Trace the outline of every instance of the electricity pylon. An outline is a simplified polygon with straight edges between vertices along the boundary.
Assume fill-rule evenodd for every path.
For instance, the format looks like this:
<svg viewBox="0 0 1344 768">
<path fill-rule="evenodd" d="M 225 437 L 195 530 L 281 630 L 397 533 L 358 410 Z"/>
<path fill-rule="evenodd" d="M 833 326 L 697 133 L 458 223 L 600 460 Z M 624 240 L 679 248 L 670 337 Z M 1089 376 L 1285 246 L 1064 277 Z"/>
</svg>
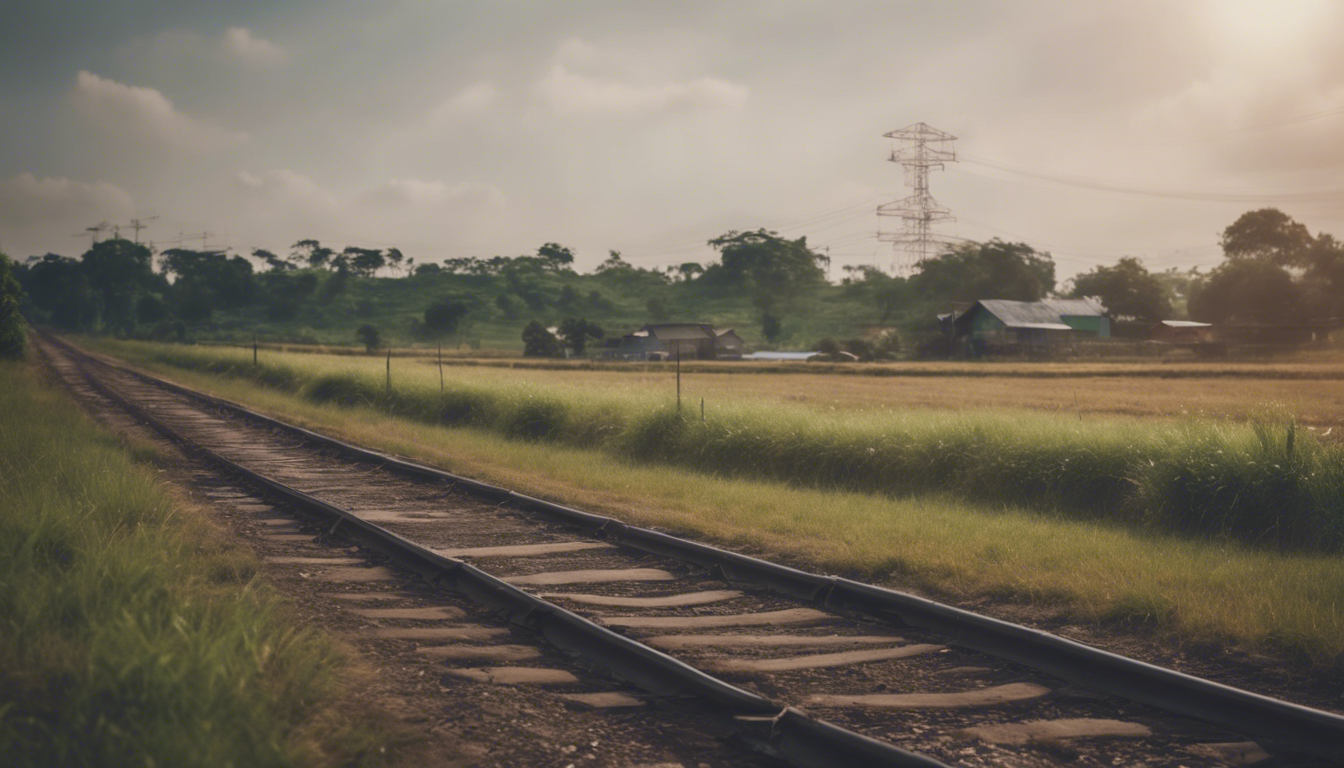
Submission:
<svg viewBox="0 0 1344 768">
<path fill-rule="evenodd" d="M 879 241 L 892 243 L 895 254 L 892 271 L 896 274 L 908 274 L 916 265 L 936 255 L 938 250 L 949 241 L 933 232 L 933 223 L 953 219 L 951 212 L 937 203 L 929 192 L 928 176 L 931 169 L 943 170 L 945 163 L 956 161 L 955 153 L 950 144 L 956 137 L 920 122 L 883 135 L 904 143 L 901 147 L 893 147 L 889 160 L 904 167 L 906 185 L 913 191 L 909 196 L 877 207 L 877 215 L 901 218 L 902 227 L 900 232 L 878 232 Z"/>
</svg>

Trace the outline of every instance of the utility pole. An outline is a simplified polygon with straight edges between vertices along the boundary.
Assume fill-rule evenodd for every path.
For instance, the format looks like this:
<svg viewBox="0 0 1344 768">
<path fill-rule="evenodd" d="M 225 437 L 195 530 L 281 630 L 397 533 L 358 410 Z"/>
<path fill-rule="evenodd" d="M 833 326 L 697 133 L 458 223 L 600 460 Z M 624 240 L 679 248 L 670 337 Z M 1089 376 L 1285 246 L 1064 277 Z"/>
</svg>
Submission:
<svg viewBox="0 0 1344 768">
<path fill-rule="evenodd" d="M 877 215 L 901 218 L 902 228 L 900 232 L 878 232 L 878 241 L 894 243 L 893 274 L 908 274 L 919 264 L 936 255 L 936 248 L 947 241 L 933 232 L 933 223 L 953 219 L 951 212 L 937 203 L 930 194 L 928 176 L 931 169 L 942 170 L 947 162 L 955 162 L 956 156 L 951 144 L 957 137 L 919 122 L 904 128 L 886 133 L 885 137 L 903 142 L 903 146 L 893 148 L 888 159 L 903 166 L 906 184 L 913 192 L 906 197 L 877 207 Z"/>
<path fill-rule="evenodd" d="M 99 234 L 112 227 L 107 221 L 102 221 L 95 225 L 85 228 L 85 232 L 73 234 L 76 237 L 90 236 L 91 240 L 91 248 L 96 245 Z"/>
<path fill-rule="evenodd" d="M 129 226 L 134 230 L 134 241 L 138 246 L 139 242 L 138 235 L 141 230 L 147 228 L 148 225 L 142 222 L 152 221 L 160 217 L 158 216 L 153 216 L 145 219 L 133 218 Z"/>
</svg>

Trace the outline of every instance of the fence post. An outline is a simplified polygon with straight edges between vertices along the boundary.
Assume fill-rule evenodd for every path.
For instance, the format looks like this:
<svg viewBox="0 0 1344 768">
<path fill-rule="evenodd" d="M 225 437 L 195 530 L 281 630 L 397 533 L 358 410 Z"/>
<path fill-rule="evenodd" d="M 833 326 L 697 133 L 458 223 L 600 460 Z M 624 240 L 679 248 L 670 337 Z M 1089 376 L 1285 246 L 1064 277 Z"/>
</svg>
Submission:
<svg viewBox="0 0 1344 768">
<path fill-rule="evenodd" d="M 256 333 L 254 333 L 253 354 L 253 362 L 254 368 L 258 367 L 258 338 Z"/>
<path fill-rule="evenodd" d="M 444 383 L 442 357 L 442 342 L 440 338 L 438 345 L 438 369 L 440 381 L 440 390 L 442 395 L 444 389 Z"/>
<path fill-rule="evenodd" d="M 386 390 L 388 394 L 390 394 L 391 386 L 390 372 L 391 350 L 390 346 L 388 347 L 386 359 Z"/>
<path fill-rule="evenodd" d="M 676 368 L 677 411 L 680 413 L 682 405 L 681 402 L 681 374 L 680 370 L 681 348 L 679 340 L 677 343 Z"/>
</svg>

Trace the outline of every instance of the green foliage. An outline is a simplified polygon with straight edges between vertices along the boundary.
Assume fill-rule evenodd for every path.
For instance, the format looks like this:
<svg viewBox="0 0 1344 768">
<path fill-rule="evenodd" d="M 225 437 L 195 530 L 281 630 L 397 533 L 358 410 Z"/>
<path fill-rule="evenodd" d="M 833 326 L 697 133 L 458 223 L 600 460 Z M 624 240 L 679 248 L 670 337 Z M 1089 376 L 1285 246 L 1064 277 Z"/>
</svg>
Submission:
<svg viewBox="0 0 1344 768">
<path fill-rule="evenodd" d="M 1113 316 L 1133 318 L 1138 320 L 1155 321 L 1170 318 L 1172 309 L 1163 284 L 1146 269 L 1139 260 L 1132 257 L 1122 257 L 1113 267 L 1099 266 L 1073 279 L 1073 286 L 1069 296 L 1076 298 L 1096 296 Z"/>
<path fill-rule="evenodd" d="M 437 300 L 424 310 L 424 328 L 432 335 L 439 337 L 458 333 L 462 324 L 470 309 L 465 302 L 445 297 Z"/>
<path fill-rule="evenodd" d="M 910 287 L 926 301 L 945 306 L 950 302 L 970 302 L 990 298 L 1024 301 L 1038 301 L 1053 291 L 1055 286 L 1055 266 L 1048 253 L 1039 253 L 1026 244 L 1005 242 L 996 238 L 984 243 L 965 243 L 917 265 L 915 274 L 909 279 Z"/>
<path fill-rule="evenodd" d="M 1251 259 L 1265 261 L 1281 266 L 1305 266 L 1305 255 L 1314 241 L 1307 228 L 1275 208 L 1266 208 L 1245 213 L 1225 229 L 1221 237 L 1221 242 L 1226 258 L 1233 260 Z"/>
<path fill-rule="evenodd" d="M 0 359 L 16 359 L 22 357 L 26 342 L 25 324 L 20 312 L 20 304 L 22 289 L 12 273 L 12 264 L 4 253 L 0 251 Z"/>
<path fill-rule="evenodd" d="M 153 471 L 134 463 L 111 436 L 97 430 L 67 398 L 39 390 L 36 375 L 13 363 L 0 365 L 0 510 L 0 703 L 0 754 L 15 768 L 55 766 L 197 766 L 292 765 L 354 758 L 320 754 L 313 744 L 330 712 L 341 656 L 323 637 L 289 624 L 284 602 L 257 578 L 257 561 L 248 551 L 230 548 L 194 514 L 175 508 Z"/>
<path fill-rule="evenodd" d="M 533 320 L 522 330 L 522 340 L 524 344 L 524 356 L 555 357 L 560 355 L 563 349 L 559 339 L 538 321 Z"/>
<path fill-rule="evenodd" d="M 753 232 L 731 231 L 707 242 L 721 253 L 721 264 L 708 269 L 700 279 L 745 289 L 764 310 L 774 307 L 779 301 L 792 297 L 809 288 L 814 288 L 824 281 L 824 272 L 818 263 L 823 257 L 807 248 L 805 237 L 790 241 L 769 230 L 761 229 Z"/>
<path fill-rule="evenodd" d="M 576 357 L 583 357 L 586 351 L 586 346 L 589 339 L 598 340 L 603 339 L 604 333 L 602 328 L 581 318 L 565 318 L 558 327 L 558 336 Z"/>
<path fill-rule="evenodd" d="M 1284 323 L 1301 319 L 1301 293 L 1290 272 L 1272 261 L 1256 259 L 1229 259 L 1217 268 L 1196 288 L 1189 301 L 1190 316 L 1197 321 L 1216 323 L 1239 322 Z"/>
<path fill-rule="evenodd" d="M 356 335 L 360 342 L 365 345 L 367 352 L 372 353 L 382 346 L 382 341 L 380 332 L 373 324 L 363 324 L 356 331 Z"/>
<path fill-rule="evenodd" d="M 762 316 L 761 322 L 762 334 L 766 340 L 773 343 L 779 338 L 782 332 L 782 325 L 781 320 L 778 316 L 768 310 Z"/>
</svg>

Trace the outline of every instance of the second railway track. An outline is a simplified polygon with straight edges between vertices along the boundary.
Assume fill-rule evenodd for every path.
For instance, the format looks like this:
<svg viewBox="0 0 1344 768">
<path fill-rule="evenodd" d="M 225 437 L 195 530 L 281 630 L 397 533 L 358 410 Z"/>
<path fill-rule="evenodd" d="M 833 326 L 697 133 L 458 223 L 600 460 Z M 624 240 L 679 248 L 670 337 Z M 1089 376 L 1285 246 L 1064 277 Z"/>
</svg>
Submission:
<svg viewBox="0 0 1344 768">
<path fill-rule="evenodd" d="M 83 380 L 165 433 L 229 465 L 265 492 L 279 496 L 404 568 L 493 607 L 546 642 L 656 697 L 693 697 L 724 714 L 747 743 L 796 765 L 1245 765 L 1311 765 L 1344 763 L 1344 717 L 1279 701 L 1105 653 L 1058 637 L 877 587 L 802 572 L 541 501 L 345 444 L 83 354 L 59 341 L 43 340 L 43 350 L 66 381 Z M 496 651 L 473 650 L 474 634 L 445 613 L 440 627 L 418 625 L 402 635 L 441 647 L 448 675 L 468 679 L 564 687 L 575 678 L 564 668 L 532 666 L 536 653 L 515 645 Z M 589 690 L 573 695 L 597 705 L 630 700 Z M 350 567 L 317 559 L 314 567 Z"/>
</svg>

